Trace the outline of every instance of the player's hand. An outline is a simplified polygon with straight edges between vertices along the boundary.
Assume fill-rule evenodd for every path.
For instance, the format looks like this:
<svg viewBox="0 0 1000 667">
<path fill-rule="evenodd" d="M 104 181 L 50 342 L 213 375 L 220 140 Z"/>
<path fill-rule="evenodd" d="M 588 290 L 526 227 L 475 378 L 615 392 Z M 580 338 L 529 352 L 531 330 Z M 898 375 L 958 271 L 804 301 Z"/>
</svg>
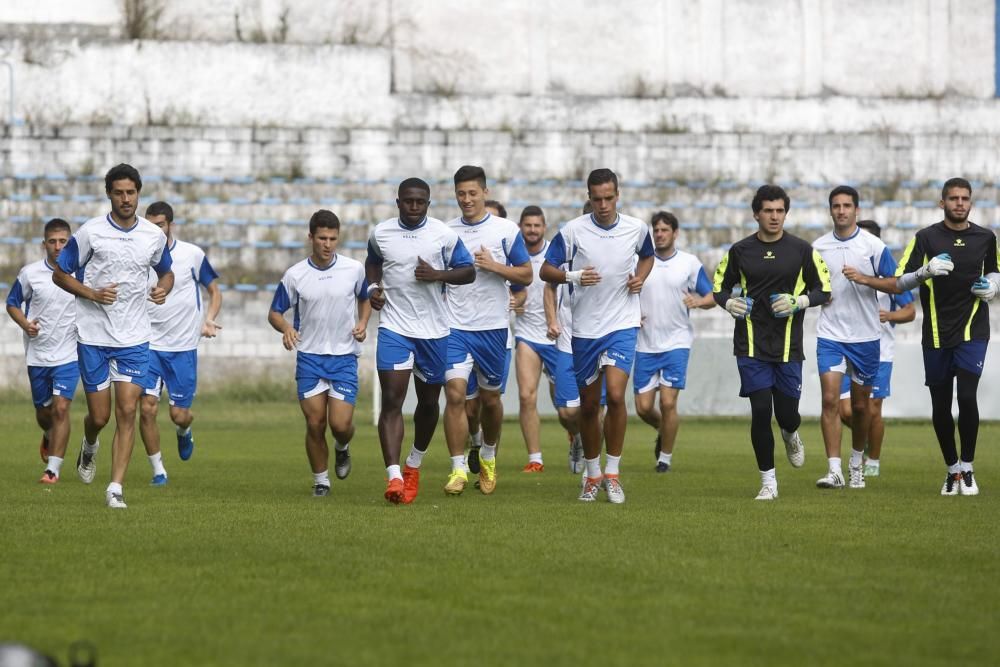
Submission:
<svg viewBox="0 0 1000 667">
<path fill-rule="evenodd" d="M 374 311 L 380 311 L 384 306 L 386 302 L 384 291 L 380 286 L 379 288 L 371 291 L 368 296 L 371 307 Z"/>
<path fill-rule="evenodd" d="M 882 323 L 892 322 L 890 311 L 879 309 L 879 321 Z"/>
<path fill-rule="evenodd" d="M 439 280 L 438 276 L 439 272 L 423 259 L 418 256 L 418 264 L 414 272 L 414 275 L 417 280 L 427 282 L 435 282 Z"/>
<path fill-rule="evenodd" d="M 217 336 L 219 332 L 223 327 L 213 320 L 206 319 L 203 324 L 201 332 L 201 337 L 212 338 Z"/>
<path fill-rule="evenodd" d="M 282 338 L 282 342 L 285 349 L 290 351 L 294 349 L 299 340 L 299 332 L 293 328 L 290 328 L 285 331 Z"/>
<path fill-rule="evenodd" d="M 28 321 L 28 325 L 25 329 L 26 334 L 31 338 L 37 337 L 40 332 L 39 319 Z"/>
<path fill-rule="evenodd" d="M 595 270 L 593 266 L 587 266 L 583 270 L 571 271 L 565 273 L 567 283 L 583 286 L 592 286 L 598 284 L 601 279 L 600 274 Z"/>
<path fill-rule="evenodd" d="M 641 291 L 643 286 L 644 280 L 632 274 L 629 274 L 626 284 L 629 294 L 639 294 Z"/>
<path fill-rule="evenodd" d="M 352 330 L 352 335 L 356 341 L 361 342 L 365 340 L 367 333 L 367 324 L 363 324 L 358 321 Z"/>
<path fill-rule="evenodd" d="M 922 282 L 932 277 L 946 276 L 954 269 L 954 265 L 948 253 L 942 253 L 931 259 L 928 263 L 921 267 L 916 272 L 916 277 Z"/>
<path fill-rule="evenodd" d="M 770 304 L 773 315 L 777 318 L 787 318 L 804 309 L 809 307 L 809 298 L 805 295 L 796 296 L 788 293 L 770 295 Z"/>
<path fill-rule="evenodd" d="M 509 310 L 513 311 L 517 316 L 521 316 L 525 313 L 524 305 L 524 301 L 516 298 L 515 296 L 511 295 L 508 306 L 509 306 Z"/>
<path fill-rule="evenodd" d="M 558 322 L 547 323 L 547 328 L 546 335 L 548 339 L 553 340 L 557 340 L 561 334 L 561 328 Z"/>
<path fill-rule="evenodd" d="M 685 306 L 689 309 L 697 308 L 699 303 L 699 298 L 694 294 L 689 292 L 683 297 L 682 301 Z"/>
<path fill-rule="evenodd" d="M 994 299 L 1000 289 L 995 281 L 983 276 L 974 281 L 971 291 L 974 295 L 984 301 L 990 301 Z"/>
<path fill-rule="evenodd" d="M 480 249 L 474 252 L 474 266 L 478 269 L 490 272 L 496 272 L 497 267 L 500 265 L 493 257 L 491 252 L 483 246 L 481 245 Z"/>
<path fill-rule="evenodd" d="M 743 319 L 752 311 L 754 299 L 750 297 L 734 297 L 726 300 L 725 308 L 734 319 Z"/>
<path fill-rule="evenodd" d="M 161 287 L 155 286 L 150 289 L 148 300 L 157 305 L 164 305 L 167 295 L 167 291 Z"/>
<path fill-rule="evenodd" d="M 99 289 L 95 289 L 92 300 L 102 305 L 113 305 L 117 299 L 117 283 Z"/>
<path fill-rule="evenodd" d="M 854 282 L 860 284 L 865 285 L 867 276 L 854 266 L 844 266 L 842 272 L 845 277 L 851 282 Z"/>
</svg>

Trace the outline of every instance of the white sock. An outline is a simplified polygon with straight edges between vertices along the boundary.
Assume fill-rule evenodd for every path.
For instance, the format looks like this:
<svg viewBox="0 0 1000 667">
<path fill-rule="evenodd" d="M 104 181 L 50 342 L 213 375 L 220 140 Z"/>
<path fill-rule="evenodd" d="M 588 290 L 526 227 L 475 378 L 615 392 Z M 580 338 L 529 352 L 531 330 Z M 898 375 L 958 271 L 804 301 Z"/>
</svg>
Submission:
<svg viewBox="0 0 1000 667">
<path fill-rule="evenodd" d="M 960 472 L 973 472 L 973 466 L 972 462 L 959 461 Z"/>
<path fill-rule="evenodd" d="M 476 433 L 471 435 L 472 443 L 472 447 L 481 447 L 483 444 L 483 433 L 480 428 Z"/>
<path fill-rule="evenodd" d="M 321 485 L 329 487 L 331 482 L 329 481 L 328 469 L 318 473 L 313 473 L 314 481 L 314 485 Z"/>
<path fill-rule="evenodd" d="M 672 453 L 667 453 L 661 450 L 659 456 L 658 461 L 670 465 L 672 461 Z"/>
<path fill-rule="evenodd" d="M 106 494 L 117 494 L 121 495 L 123 492 L 122 485 L 118 483 L 111 482 L 106 489 Z"/>
<path fill-rule="evenodd" d="M 480 460 L 493 460 L 496 456 L 497 444 L 482 444 L 480 451 Z"/>
<path fill-rule="evenodd" d="M 829 472 L 835 472 L 842 475 L 842 462 L 840 457 L 829 457 L 828 462 Z"/>
<path fill-rule="evenodd" d="M 336 451 L 345 451 L 349 448 L 350 442 L 342 444 L 339 442 L 335 441 L 334 445 Z"/>
<path fill-rule="evenodd" d="M 529 453 L 529 463 L 536 462 L 534 463 L 543 464 L 543 460 L 541 451 L 536 453 Z"/>
<path fill-rule="evenodd" d="M 465 460 L 464 455 L 460 455 L 456 456 L 451 456 L 452 468 L 453 471 L 458 470 L 466 471 Z"/>
<path fill-rule="evenodd" d="M 878 459 L 873 459 L 869 458 L 866 463 L 866 464 L 871 466 L 875 468 L 879 468 L 880 466 L 880 460 Z"/>
<path fill-rule="evenodd" d="M 588 478 L 594 479 L 598 479 L 602 477 L 600 466 L 600 458 L 599 456 L 593 459 L 585 459 L 586 465 L 586 474 Z"/>
<path fill-rule="evenodd" d="M 948 466 L 948 470 L 949 474 L 956 474 L 961 472 L 961 468 L 959 463 L 956 463 L 956 464 Z"/>
<path fill-rule="evenodd" d="M 165 475 L 167 474 L 162 462 L 162 452 L 158 452 L 155 454 L 148 456 L 154 475 Z"/>
<path fill-rule="evenodd" d="M 47 470 L 55 474 L 56 477 L 58 477 L 60 473 L 61 466 L 63 462 L 63 458 L 50 455 L 48 461 L 46 469 Z"/>
<path fill-rule="evenodd" d="M 420 468 L 423 458 L 427 451 L 420 451 L 413 445 L 409 454 L 405 461 L 406 465 L 412 468 Z"/>
<path fill-rule="evenodd" d="M 854 468 L 861 467 L 863 460 L 863 451 L 858 451 L 852 449 L 852 451 L 849 465 Z"/>
<path fill-rule="evenodd" d="M 183 436 L 190 435 L 191 431 L 191 426 L 185 427 L 176 426 L 176 434 Z"/>
<path fill-rule="evenodd" d="M 94 454 L 97 450 L 99 446 L 99 438 L 93 443 L 91 443 L 84 437 L 83 449 L 86 454 L 90 455 Z"/>
<path fill-rule="evenodd" d="M 609 454 L 606 457 L 605 469 L 604 474 L 607 475 L 619 475 L 619 463 L 622 456 L 613 456 Z"/>
<path fill-rule="evenodd" d="M 760 471 L 761 478 L 761 482 L 762 486 L 773 488 L 777 488 L 776 476 L 774 467 L 772 469 L 764 471 Z"/>
<path fill-rule="evenodd" d="M 400 467 L 397 463 L 397 465 L 391 465 L 386 468 L 387 476 L 389 480 L 396 479 L 403 479 Z"/>
</svg>

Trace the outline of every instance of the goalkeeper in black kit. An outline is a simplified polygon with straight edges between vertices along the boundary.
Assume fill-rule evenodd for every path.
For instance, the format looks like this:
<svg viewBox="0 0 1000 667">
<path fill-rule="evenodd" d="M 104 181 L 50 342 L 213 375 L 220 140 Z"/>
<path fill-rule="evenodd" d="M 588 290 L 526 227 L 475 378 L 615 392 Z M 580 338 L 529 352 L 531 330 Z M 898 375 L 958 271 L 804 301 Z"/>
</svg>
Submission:
<svg viewBox="0 0 1000 667">
<path fill-rule="evenodd" d="M 756 500 L 775 500 L 778 496 L 774 459 L 774 440 L 771 428 L 772 409 L 780 428 L 789 461 L 796 469 L 804 464 L 804 447 L 798 431 L 801 420 L 798 409 L 802 379 L 804 309 L 828 303 L 831 287 L 828 267 L 809 243 L 784 231 L 783 227 L 790 203 L 789 195 L 779 186 L 765 185 L 757 190 L 752 202 L 753 215 L 758 224 L 758 231 L 736 243 L 729 249 L 716 270 L 713 290 L 715 300 L 735 318 L 734 349 L 741 380 L 740 395 L 751 399 L 751 440 L 761 477 L 761 488 Z"/>
</svg>

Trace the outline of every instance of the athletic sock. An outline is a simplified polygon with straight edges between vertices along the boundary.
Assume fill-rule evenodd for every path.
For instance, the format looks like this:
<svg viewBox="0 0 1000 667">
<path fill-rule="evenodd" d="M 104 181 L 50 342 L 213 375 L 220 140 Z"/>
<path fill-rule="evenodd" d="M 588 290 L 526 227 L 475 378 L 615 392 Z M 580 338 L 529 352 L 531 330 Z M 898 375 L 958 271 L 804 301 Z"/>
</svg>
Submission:
<svg viewBox="0 0 1000 667">
<path fill-rule="evenodd" d="M 840 457 L 828 457 L 828 466 L 829 472 L 835 472 L 842 475 L 842 462 Z"/>
<path fill-rule="evenodd" d="M 593 459 L 585 459 L 586 465 L 586 473 L 588 478 L 593 479 L 601 478 L 600 458 L 599 456 Z"/>
<path fill-rule="evenodd" d="M 965 472 L 973 472 L 973 463 L 971 462 L 960 461 L 959 464 L 960 472 L 964 473 Z M 51 456 L 50 459 L 51 461 Z"/>
<path fill-rule="evenodd" d="M 766 471 L 760 471 L 761 478 L 761 482 L 762 486 L 766 486 L 772 488 L 776 488 L 777 486 L 775 469 L 773 468 Z"/>
<path fill-rule="evenodd" d="M 480 451 L 480 460 L 493 460 L 496 456 L 497 444 L 482 444 Z"/>
<path fill-rule="evenodd" d="M 91 455 L 95 453 L 99 446 L 99 437 L 94 443 L 90 443 L 84 436 L 83 450 L 85 454 Z"/>
<path fill-rule="evenodd" d="M 863 451 L 852 450 L 849 465 L 854 468 L 860 467 L 863 462 Z"/>
<path fill-rule="evenodd" d="M 873 459 L 869 458 L 865 464 L 873 467 L 876 468 L 876 469 L 880 467 L 880 460 L 878 459 Z"/>
<path fill-rule="evenodd" d="M 314 481 L 314 485 L 321 485 L 329 487 L 330 483 L 328 469 L 318 473 L 313 473 Z"/>
<path fill-rule="evenodd" d="M 460 455 L 456 456 L 451 456 L 452 468 L 453 471 L 458 470 L 466 471 L 465 460 L 464 455 Z"/>
<path fill-rule="evenodd" d="M 48 461 L 46 469 L 47 470 L 53 473 L 58 477 L 60 473 L 61 466 L 63 462 L 63 458 L 50 455 Z"/>
<path fill-rule="evenodd" d="M 335 441 L 334 446 L 336 451 L 344 451 L 348 450 L 350 443 L 346 443 L 342 444 L 339 442 Z"/>
<path fill-rule="evenodd" d="M 529 454 L 529 463 L 533 463 L 543 464 L 542 452 L 533 453 Z"/>
<path fill-rule="evenodd" d="M 661 450 L 659 455 L 658 462 L 666 463 L 666 464 L 670 465 L 672 461 L 672 453 L 666 453 Z"/>
<path fill-rule="evenodd" d="M 185 427 L 176 426 L 176 431 L 177 435 L 182 436 L 186 436 L 191 434 L 191 426 Z"/>
<path fill-rule="evenodd" d="M 472 444 L 473 447 L 481 447 L 483 444 L 483 432 L 480 428 L 475 434 L 471 434 Z"/>
<path fill-rule="evenodd" d="M 400 467 L 397 463 L 396 465 L 391 465 L 386 468 L 387 477 L 389 480 L 396 479 L 403 480 Z"/>
<path fill-rule="evenodd" d="M 615 456 L 607 454 L 606 459 L 604 475 L 613 475 L 617 476 L 619 473 L 619 463 L 622 456 Z"/>
<path fill-rule="evenodd" d="M 420 451 L 413 445 L 410 452 L 405 461 L 406 465 L 412 468 L 420 468 L 423 458 L 427 451 Z"/>
<path fill-rule="evenodd" d="M 960 464 L 956 462 L 956 463 L 947 467 L 949 474 L 957 474 L 961 472 Z"/>
<path fill-rule="evenodd" d="M 162 462 L 162 452 L 158 452 L 155 454 L 148 456 L 154 475 L 165 475 L 167 474 Z"/>
<path fill-rule="evenodd" d="M 123 492 L 122 485 L 118 483 L 111 482 L 106 489 L 106 493 L 117 494 L 121 495 Z"/>
</svg>

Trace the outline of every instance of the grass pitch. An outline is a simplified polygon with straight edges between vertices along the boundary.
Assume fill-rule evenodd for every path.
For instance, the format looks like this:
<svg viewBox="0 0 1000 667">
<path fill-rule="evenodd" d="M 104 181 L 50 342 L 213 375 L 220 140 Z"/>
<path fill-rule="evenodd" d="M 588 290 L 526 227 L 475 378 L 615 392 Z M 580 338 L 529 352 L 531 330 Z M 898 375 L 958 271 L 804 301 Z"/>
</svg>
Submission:
<svg viewBox="0 0 1000 667">
<path fill-rule="evenodd" d="M 566 470 L 565 438 L 554 421 L 542 424 L 547 471 L 535 476 L 519 472 L 526 459 L 516 422 L 508 423 L 499 461 L 498 491 L 490 498 L 471 488 L 459 499 L 442 494 L 448 466 L 441 428 L 425 462 L 420 496 L 412 506 L 390 507 L 382 498 L 384 472 L 369 409 L 361 408 L 350 478 L 334 482 L 331 497 L 314 500 L 302 441 L 303 421 L 295 402 L 239 402 L 204 396 L 196 406 L 196 453 L 190 462 L 179 462 L 166 419 L 161 420 L 169 487 L 149 488 L 149 465 L 138 444 L 126 485 L 127 511 L 113 511 L 102 506 L 110 465 L 111 429 L 103 435 L 96 483 L 86 487 L 74 475 L 84 401 L 76 401 L 70 447 L 61 482 L 52 489 L 39 485 L 38 435 L 27 399 L 0 405 L 0 499 L 3 539 L 0 594 L 0 639 L 25 642 L 65 662 L 69 643 L 84 638 L 97 646 L 100 665 L 594 665 L 876 665 L 997 664 L 1000 659 L 1000 548 L 997 523 L 1000 482 L 996 423 L 982 426 L 977 469 L 983 493 L 977 498 L 938 496 L 944 468 L 929 423 L 892 423 L 888 427 L 882 475 L 862 491 L 820 491 L 813 483 L 826 470 L 818 423 L 803 424 L 808 460 L 800 472 L 790 469 L 778 444 L 780 499 L 772 504 L 752 501 L 760 485 L 748 439 L 748 420 L 684 420 L 671 474 L 654 474 L 650 428 L 631 421 L 621 474 L 628 500 L 624 506 L 577 503 L 578 479 Z"/>
</svg>

